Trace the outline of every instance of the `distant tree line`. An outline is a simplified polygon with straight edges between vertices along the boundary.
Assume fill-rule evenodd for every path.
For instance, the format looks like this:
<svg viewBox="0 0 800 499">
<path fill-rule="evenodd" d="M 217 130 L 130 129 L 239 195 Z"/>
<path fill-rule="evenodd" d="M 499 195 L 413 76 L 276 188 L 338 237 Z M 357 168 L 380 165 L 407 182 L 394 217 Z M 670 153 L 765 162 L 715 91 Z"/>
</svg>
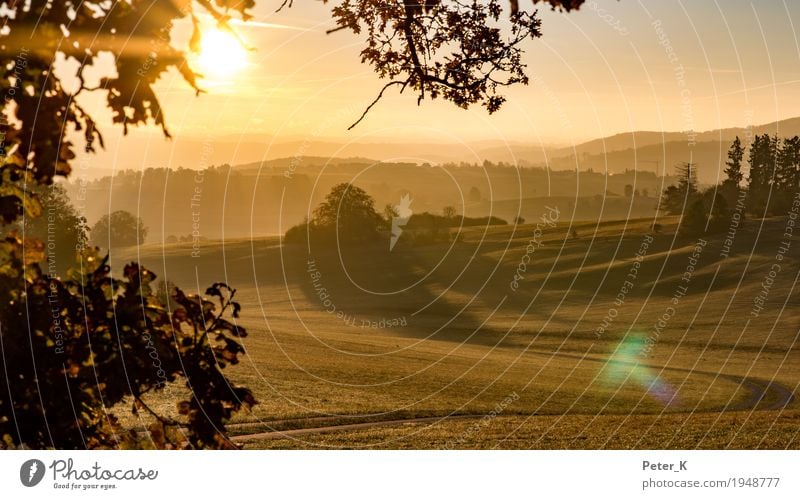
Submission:
<svg viewBox="0 0 800 499">
<path fill-rule="evenodd" d="M 324 200 L 304 222 L 291 228 L 286 232 L 284 241 L 288 243 L 304 243 L 310 240 L 320 243 L 335 243 L 342 244 L 367 243 L 385 239 L 394 230 L 400 215 L 396 207 L 388 204 L 380 215 L 376 210 L 374 199 L 364 190 L 350 183 L 340 183 L 334 187 Z M 405 238 L 420 243 L 432 243 L 450 240 L 450 228 L 496 225 L 507 225 L 507 221 L 494 216 L 478 217 L 459 216 L 454 206 L 445 206 L 441 215 L 425 212 L 410 215 L 402 221 L 401 228 L 410 232 Z"/>
<path fill-rule="evenodd" d="M 800 137 L 783 138 L 765 134 L 755 136 L 748 150 L 737 135 L 729 150 L 724 172 L 727 177 L 719 184 L 703 190 L 697 187 L 697 165 L 693 163 L 683 163 L 677 167 L 678 184 L 667 187 L 663 194 L 660 209 L 669 214 L 683 214 L 680 231 L 687 236 L 724 231 L 729 222 L 734 207 L 744 205 L 742 212 L 758 217 L 782 215 L 789 209 L 800 184 Z M 744 171 L 746 154 L 748 174 Z"/>
</svg>

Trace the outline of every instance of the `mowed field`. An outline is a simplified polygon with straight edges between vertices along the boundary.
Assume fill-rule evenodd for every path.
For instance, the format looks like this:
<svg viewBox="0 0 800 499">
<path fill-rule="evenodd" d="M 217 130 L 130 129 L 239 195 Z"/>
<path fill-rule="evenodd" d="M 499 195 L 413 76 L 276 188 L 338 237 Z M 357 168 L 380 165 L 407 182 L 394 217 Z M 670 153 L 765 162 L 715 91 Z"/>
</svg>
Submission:
<svg viewBox="0 0 800 499">
<path fill-rule="evenodd" d="M 800 321 L 798 281 L 800 242 L 785 235 L 786 219 L 747 220 L 736 232 L 731 246 L 722 233 L 699 240 L 676 235 L 677 219 L 667 217 L 656 234 L 650 220 L 577 224 L 559 223 L 465 229 L 450 242 L 424 245 L 403 233 L 391 252 L 387 244 L 352 247 L 281 246 L 278 238 L 203 242 L 193 258 L 191 244 L 147 246 L 112 253 L 114 261 L 139 260 L 161 277 L 195 293 L 217 280 L 234 286 L 243 308 L 241 322 L 249 331 L 244 362 L 227 370 L 233 379 L 252 388 L 260 402 L 252 412 L 240 414 L 230 427 L 235 442 L 254 448 L 800 448 Z M 173 388 L 152 403 L 169 408 L 182 394 Z M 131 424 L 147 423 L 121 414 Z"/>
</svg>

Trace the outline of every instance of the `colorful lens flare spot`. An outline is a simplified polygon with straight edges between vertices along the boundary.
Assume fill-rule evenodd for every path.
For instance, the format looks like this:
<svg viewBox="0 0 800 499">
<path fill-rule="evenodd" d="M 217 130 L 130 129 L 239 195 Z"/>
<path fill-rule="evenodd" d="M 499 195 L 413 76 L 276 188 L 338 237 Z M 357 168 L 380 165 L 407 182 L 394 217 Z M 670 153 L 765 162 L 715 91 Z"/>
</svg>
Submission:
<svg viewBox="0 0 800 499">
<path fill-rule="evenodd" d="M 630 381 L 634 382 L 646 390 L 650 396 L 666 406 L 670 406 L 676 403 L 677 393 L 666 381 L 660 378 L 654 369 L 644 364 L 646 357 L 642 354 L 649 347 L 644 333 L 635 333 L 627 336 L 617 348 L 608 362 L 603 368 L 605 379 L 610 383 L 617 385 Z"/>
</svg>

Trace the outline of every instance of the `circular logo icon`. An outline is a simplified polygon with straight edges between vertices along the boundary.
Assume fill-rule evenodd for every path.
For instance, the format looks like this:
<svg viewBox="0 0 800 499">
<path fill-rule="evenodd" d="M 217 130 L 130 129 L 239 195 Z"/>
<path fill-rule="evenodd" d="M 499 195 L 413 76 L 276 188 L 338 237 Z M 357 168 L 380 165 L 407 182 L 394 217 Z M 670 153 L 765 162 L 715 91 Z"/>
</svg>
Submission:
<svg viewBox="0 0 800 499">
<path fill-rule="evenodd" d="M 27 487 L 33 487 L 39 484 L 43 478 L 45 473 L 45 467 L 43 462 L 37 459 L 30 459 L 22 464 L 20 471 L 20 479 L 23 485 Z"/>
</svg>

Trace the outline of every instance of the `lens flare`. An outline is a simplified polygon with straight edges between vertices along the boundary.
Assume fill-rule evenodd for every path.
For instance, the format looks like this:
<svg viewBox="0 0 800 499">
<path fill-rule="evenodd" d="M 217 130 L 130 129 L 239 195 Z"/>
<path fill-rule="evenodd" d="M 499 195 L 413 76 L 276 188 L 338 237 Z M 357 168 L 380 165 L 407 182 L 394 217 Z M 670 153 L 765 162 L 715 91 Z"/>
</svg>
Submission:
<svg viewBox="0 0 800 499">
<path fill-rule="evenodd" d="M 634 382 L 646 391 L 655 400 L 666 406 L 677 404 L 677 393 L 667 382 L 658 376 L 654 369 L 642 364 L 646 357 L 642 355 L 647 346 L 646 335 L 642 333 L 633 333 L 626 336 L 603 368 L 605 378 L 610 383 L 618 386 L 626 382 Z"/>
</svg>

